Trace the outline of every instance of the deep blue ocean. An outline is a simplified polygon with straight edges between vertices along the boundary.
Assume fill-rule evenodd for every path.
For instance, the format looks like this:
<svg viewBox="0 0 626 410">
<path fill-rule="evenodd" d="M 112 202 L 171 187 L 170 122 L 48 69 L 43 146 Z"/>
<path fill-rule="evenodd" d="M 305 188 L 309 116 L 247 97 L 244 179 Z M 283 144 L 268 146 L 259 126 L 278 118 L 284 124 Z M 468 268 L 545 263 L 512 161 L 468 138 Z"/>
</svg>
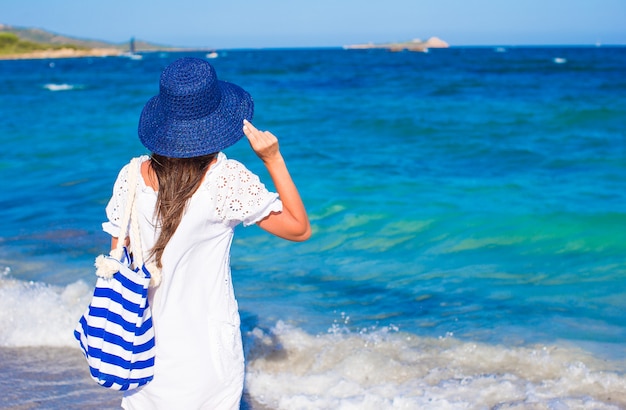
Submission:
<svg viewBox="0 0 626 410">
<path fill-rule="evenodd" d="M 266 409 L 626 409 L 626 47 L 452 48 L 422 53 L 332 49 L 259 50 L 221 51 L 211 60 L 220 78 L 248 89 L 255 101 L 254 125 L 277 134 L 285 158 L 309 212 L 314 232 L 308 243 L 288 243 L 272 237 L 256 227 L 238 229 L 232 251 L 233 281 L 241 312 L 247 359 L 246 399 L 241 408 Z M 100 228 L 118 170 L 132 157 L 147 153 L 137 138 L 137 122 L 144 103 L 157 92 L 161 69 L 180 56 L 208 57 L 203 53 L 150 53 L 137 60 L 122 57 L 0 61 L 0 368 L 0 408 L 116 408 L 120 397 L 93 384 L 71 333 L 88 302 L 95 279 L 93 259 L 109 247 L 109 238 Z M 273 187 L 262 165 L 244 139 L 225 153 L 241 161 Z"/>
</svg>

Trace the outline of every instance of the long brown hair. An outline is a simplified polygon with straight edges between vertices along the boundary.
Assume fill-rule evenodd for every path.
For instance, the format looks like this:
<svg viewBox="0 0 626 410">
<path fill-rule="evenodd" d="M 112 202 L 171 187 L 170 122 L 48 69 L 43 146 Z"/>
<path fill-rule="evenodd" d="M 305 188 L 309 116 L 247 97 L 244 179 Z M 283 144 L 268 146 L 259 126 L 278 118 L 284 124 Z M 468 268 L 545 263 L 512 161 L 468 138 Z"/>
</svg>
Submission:
<svg viewBox="0 0 626 410">
<path fill-rule="evenodd" d="M 159 268 L 162 268 L 161 258 L 165 248 L 181 221 L 190 198 L 195 193 L 202 181 L 209 166 L 217 154 L 215 153 L 203 156 L 190 158 L 172 158 L 155 154 L 151 154 L 151 168 L 155 172 L 158 182 L 158 192 L 155 210 L 156 221 L 160 226 L 161 230 L 158 238 L 150 253 Z"/>
</svg>

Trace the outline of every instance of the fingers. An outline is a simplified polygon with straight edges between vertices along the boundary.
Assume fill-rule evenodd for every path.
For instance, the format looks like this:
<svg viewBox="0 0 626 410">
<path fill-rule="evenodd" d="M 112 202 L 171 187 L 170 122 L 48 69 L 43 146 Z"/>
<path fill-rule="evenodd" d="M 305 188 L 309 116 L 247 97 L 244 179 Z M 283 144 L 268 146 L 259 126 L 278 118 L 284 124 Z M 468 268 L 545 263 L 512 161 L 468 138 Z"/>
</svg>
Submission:
<svg viewBox="0 0 626 410">
<path fill-rule="evenodd" d="M 265 146 L 273 144 L 277 139 L 271 132 L 267 131 L 261 131 L 257 129 L 254 125 L 247 120 L 244 120 L 244 124 L 243 129 L 244 133 L 250 142 L 254 146 Z"/>
<path fill-rule="evenodd" d="M 244 119 L 243 122 L 243 130 L 245 135 L 248 136 L 252 134 L 253 132 L 258 131 L 255 126 L 246 119 Z"/>
<path fill-rule="evenodd" d="M 263 133 L 257 129 L 254 125 L 247 120 L 244 119 L 244 123 L 243 128 L 244 133 L 250 142 L 253 146 L 253 147 L 261 140 Z"/>
<path fill-rule="evenodd" d="M 265 160 L 273 156 L 278 153 L 278 140 L 270 131 L 260 131 L 248 121 L 244 120 L 243 130 L 249 142 L 252 149 L 256 152 L 258 156 Z"/>
</svg>

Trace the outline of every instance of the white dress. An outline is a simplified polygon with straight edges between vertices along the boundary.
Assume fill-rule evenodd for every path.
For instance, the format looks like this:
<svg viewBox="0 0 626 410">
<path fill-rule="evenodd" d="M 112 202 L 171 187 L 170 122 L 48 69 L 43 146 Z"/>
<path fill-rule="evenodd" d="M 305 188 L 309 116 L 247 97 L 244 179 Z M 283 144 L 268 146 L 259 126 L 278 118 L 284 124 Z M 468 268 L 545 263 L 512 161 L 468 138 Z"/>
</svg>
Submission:
<svg viewBox="0 0 626 410">
<path fill-rule="evenodd" d="M 162 280 L 160 285 L 150 291 L 150 302 L 155 330 L 156 354 L 154 379 L 142 388 L 126 393 L 122 401 L 123 409 L 185 409 L 239 409 L 244 379 L 244 362 L 238 308 L 231 281 L 230 250 L 235 226 L 242 222 L 245 226 L 256 223 L 272 212 L 280 212 L 283 206 L 276 193 L 268 192 L 257 176 L 240 163 L 226 158 L 223 153 L 219 153 L 216 161 L 208 171 L 201 185 L 191 198 L 181 222 L 164 251 L 162 258 Z M 155 242 L 159 231 L 153 220 L 157 195 L 140 177 L 138 183 L 136 209 L 139 220 L 144 260 Z M 126 200 L 128 164 L 120 172 L 113 189 L 113 195 L 106 209 L 109 221 L 103 224 L 103 230 L 115 237 L 119 237 L 119 220 L 123 213 Z M 142 162 L 149 159 L 144 155 Z"/>
</svg>

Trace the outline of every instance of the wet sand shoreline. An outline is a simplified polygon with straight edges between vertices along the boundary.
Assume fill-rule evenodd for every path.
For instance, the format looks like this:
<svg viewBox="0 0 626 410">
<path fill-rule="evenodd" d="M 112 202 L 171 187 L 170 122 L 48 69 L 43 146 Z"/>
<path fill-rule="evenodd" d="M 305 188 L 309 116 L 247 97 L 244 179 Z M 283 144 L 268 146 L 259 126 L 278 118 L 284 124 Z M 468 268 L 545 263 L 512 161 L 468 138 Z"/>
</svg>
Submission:
<svg viewBox="0 0 626 410">
<path fill-rule="evenodd" d="M 96 409 L 100 410 L 119 409 L 123 393 L 101 387 L 90 378 L 87 364 L 80 350 L 76 348 L 64 347 L 0 347 L 0 409 L 22 410 L 39 408 L 54 409 Z M 254 400 L 244 392 L 240 410 L 268 410 L 264 406 Z"/>
</svg>

